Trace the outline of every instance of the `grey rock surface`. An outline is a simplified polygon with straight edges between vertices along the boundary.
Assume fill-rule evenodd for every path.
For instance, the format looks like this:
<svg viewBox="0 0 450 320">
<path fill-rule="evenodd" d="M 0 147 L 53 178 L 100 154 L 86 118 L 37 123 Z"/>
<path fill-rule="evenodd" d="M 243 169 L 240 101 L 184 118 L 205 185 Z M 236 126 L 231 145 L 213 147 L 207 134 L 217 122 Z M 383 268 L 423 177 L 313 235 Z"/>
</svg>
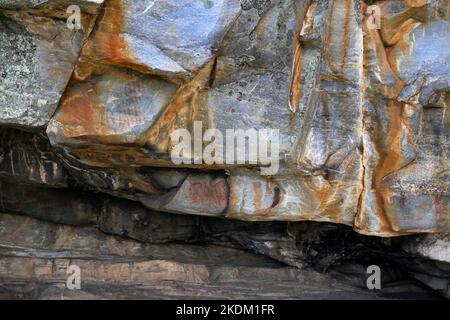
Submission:
<svg viewBox="0 0 450 320">
<path fill-rule="evenodd" d="M 449 297 L 450 269 L 450 152 L 450 77 L 450 0 L 394 0 L 366 1 L 344 0 L 73 0 L 0 0 L 0 233 L 0 297 L 66 298 L 343 298 L 424 298 Z M 62 289 L 68 265 L 80 264 L 86 277 L 84 290 L 72 295 Z M 383 291 L 369 293 L 366 283 L 368 265 L 378 265 L 382 270 Z M 192 152 L 174 157 L 174 134 L 178 129 L 195 140 L 188 143 Z M 80 6 L 81 29 L 70 29 L 67 24 L 69 5 Z M 381 25 L 373 29 L 367 7 L 374 3 L 381 12 Z M 227 162 L 206 161 L 207 152 L 217 159 L 222 151 Z M 219 137 L 202 137 L 203 133 L 222 133 L 223 147 Z M 239 138 L 227 137 L 227 130 L 238 130 Z M 261 153 L 270 147 L 271 163 Z M 258 151 L 258 159 L 250 159 L 250 150 Z"/>
</svg>

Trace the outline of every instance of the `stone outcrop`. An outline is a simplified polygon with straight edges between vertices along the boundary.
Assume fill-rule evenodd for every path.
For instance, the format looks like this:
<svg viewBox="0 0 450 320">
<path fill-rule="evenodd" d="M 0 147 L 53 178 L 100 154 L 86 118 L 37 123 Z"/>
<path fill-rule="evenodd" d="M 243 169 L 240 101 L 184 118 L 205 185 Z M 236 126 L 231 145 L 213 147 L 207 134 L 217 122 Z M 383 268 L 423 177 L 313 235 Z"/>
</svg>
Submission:
<svg viewBox="0 0 450 320">
<path fill-rule="evenodd" d="M 70 79 L 81 50 L 83 43 L 87 38 L 94 24 L 96 12 L 90 5 L 86 7 L 82 17 L 81 29 L 77 30 L 68 28 L 64 18 L 70 1 L 0 1 L 1 17 L 1 27 L 0 40 L 1 44 L 0 57 L 3 63 L 0 72 L 1 82 L 0 86 L 1 94 L 0 124 L 30 127 L 45 127 L 55 111 Z"/>
<path fill-rule="evenodd" d="M 156 297 L 196 297 L 207 298 L 266 297 L 291 298 L 350 297 L 382 298 L 407 292 L 410 297 L 436 297 L 416 284 L 418 280 L 442 295 L 449 297 L 450 261 L 450 135 L 450 2 L 446 0 L 413 1 L 409 0 L 356 1 L 352 0 L 181 0 L 150 1 L 136 0 L 0 0 L 0 213 L 0 260 L 0 277 L 6 284 L 0 296 L 57 298 L 69 263 L 86 269 L 87 288 L 73 298 Z M 250 142 L 215 148 L 214 156 L 221 150 L 226 157 L 233 153 L 232 163 L 202 161 L 203 150 L 213 139 L 202 141 L 202 134 L 211 129 L 223 134 L 240 129 Z M 272 147 L 276 136 L 280 145 L 270 153 L 278 170 L 266 176 L 267 160 L 235 161 L 250 156 L 252 139 L 248 130 L 271 130 L 256 150 Z M 393 284 L 390 293 L 376 295 L 365 290 L 365 267 L 379 263 L 385 271 L 383 281 Z M 194 137 L 192 161 L 175 162 L 173 133 L 180 129 Z M 116 296 L 109 296 L 100 288 L 105 280 L 118 288 Z M 75 13 L 81 25 L 67 24 Z M 31 290 L 25 285 L 32 279 L 36 280 Z M 129 289 L 139 284 L 148 289 Z"/>
</svg>

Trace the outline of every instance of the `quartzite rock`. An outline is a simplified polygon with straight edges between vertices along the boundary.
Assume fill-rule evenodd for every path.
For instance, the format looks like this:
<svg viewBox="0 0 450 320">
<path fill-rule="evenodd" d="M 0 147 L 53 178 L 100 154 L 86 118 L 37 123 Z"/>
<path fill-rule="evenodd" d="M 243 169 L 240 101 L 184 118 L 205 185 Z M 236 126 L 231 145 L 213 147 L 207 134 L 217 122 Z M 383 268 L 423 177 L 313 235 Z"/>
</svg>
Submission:
<svg viewBox="0 0 450 320">
<path fill-rule="evenodd" d="M 17 11 L 1 10 L 1 7 L 11 7 L 1 1 L 0 6 L 0 58 L 2 62 L 0 69 L 0 124 L 15 126 L 38 127 L 45 127 L 56 109 L 60 99 L 69 81 L 80 53 L 83 41 L 89 33 L 96 16 L 92 14 L 83 17 L 82 29 L 78 30 L 68 28 L 67 23 L 59 19 L 54 19 L 45 11 Z M 66 12 L 67 7 L 63 7 L 56 11 L 61 17 L 69 16 Z"/>
<path fill-rule="evenodd" d="M 150 209 L 172 213 L 214 216 L 251 221 L 326 221 L 352 226 L 360 233 L 382 236 L 391 236 L 422 232 L 448 232 L 450 228 L 448 128 L 449 54 L 446 45 L 450 18 L 448 1 L 407 1 L 397 0 L 376 2 L 382 13 L 381 30 L 368 27 L 367 3 L 350 0 L 313 1 L 240 2 L 236 0 L 157 2 L 111 0 L 102 5 L 91 3 L 96 9 L 101 8 L 96 27 L 84 44 L 59 108 L 47 127 L 47 134 L 63 164 L 79 186 L 140 202 Z M 232 164 L 178 166 L 171 161 L 170 133 L 183 127 L 194 134 L 196 121 L 201 121 L 203 129 L 280 129 L 280 169 L 275 176 L 260 176 L 261 163 L 244 166 Z M 53 18 L 64 0 L 36 6 L 24 1 L 16 11 L 4 10 L 2 21 L 9 26 L 7 35 L 29 34 L 39 50 L 40 38 L 51 34 L 51 26 L 62 22 Z M 70 46 L 74 64 L 86 29 Z M 30 176 L 31 180 L 59 186 L 57 181 Z M 45 124 L 47 117 L 32 115 L 26 119 Z M 170 182 L 170 188 L 156 182 L 161 175 Z M 46 59 L 32 54 L 26 59 L 41 63 Z M 93 20 L 96 12 L 81 6 Z M 59 38 L 71 33 L 65 27 Z M 53 46 L 61 44 L 58 37 L 51 42 Z M 37 18 L 45 22 L 34 27 Z M 43 109 L 25 107 L 36 112 Z M 12 108 L 2 108 L 5 113 Z"/>
<path fill-rule="evenodd" d="M 173 0 L 155 1 L 133 0 L 0 0 L 0 213 L 0 252 L 0 297 L 61 298 L 332 298 L 435 297 L 435 291 L 449 298 L 450 164 L 449 126 L 450 88 L 450 0 L 391 0 L 369 1 L 341 0 Z M 228 129 L 240 130 L 254 148 L 250 130 L 273 130 L 261 142 L 279 138 L 279 147 L 270 151 L 276 173 L 268 176 L 265 159 L 244 163 L 175 163 L 171 157 L 173 149 L 172 132 L 182 128 L 197 140 L 209 128 L 225 136 Z M 63 289 L 69 264 L 82 267 L 83 289 L 73 293 Z M 383 290 L 368 293 L 366 282 L 368 265 L 381 266 Z M 228 145 L 230 139 L 224 139 L 224 156 L 250 156 L 246 145 Z M 75 12 L 72 5 L 80 6 L 81 30 L 69 28 L 66 19 Z M 381 24 L 374 27 L 372 13 L 380 12 Z M 193 142 L 196 158 L 202 150 Z M 417 280 L 436 291 L 417 286 Z"/>
<path fill-rule="evenodd" d="M 175 82 L 189 78 L 194 74 L 213 57 L 219 46 L 221 40 L 240 12 L 239 0 L 198 1 L 194 0 L 174 0 L 151 2 L 140 0 L 111 0 L 106 3 L 104 14 L 100 20 L 91 38 L 84 47 L 81 59 L 82 63 L 77 68 L 76 75 L 83 78 L 95 68 L 98 62 L 129 67 L 147 73 L 157 74 L 170 78 Z"/>
<path fill-rule="evenodd" d="M 35 184 L 43 186 L 56 187 L 67 187 L 72 184 L 72 179 L 64 167 L 63 163 L 52 149 L 45 134 L 35 134 L 14 129 L 8 128 L 0 128 L 0 179 L 12 183 Z"/>
<path fill-rule="evenodd" d="M 74 76 L 59 109 L 47 128 L 49 138 L 80 182 L 92 189 L 139 201 L 151 209 L 176 213 L 222 216 L 240 220 L 324 221 L 352 225 L 360 233 L 389 236 L 420 232 L 447 232 L 450 227 L 449 213 L 448 156 L 447 68 L 449 56 L 443 40 L 434 43 L 432 53 L 424 49 L 434 36 L 445 40 L 449 14 L 444 1 L 421 2 L 385 1 L 379 4 L 383 13 L 381 31 L 367 28 L 366 4 L 349 0 L 286 1 L 253 7 L 242 3 L 242 13 L 232 0 L 210 6 L 183 0 L 171 9 L 159 3 L 149 7 L 140 2 L 126 3 L 109 1 L 95 31 L 85 45 Z M 277 175 L 270 177 L 261 176 L 258 168 L 239 169 L 234 165 L 196 166 L 201 169 L 223 169 L 220 184 L 213 173 L 188 174 L 169 190 L 153 184 L 152 173 L 142 173 L 154 166 L 166 167 L 168 177 L 179 171 L 170 158 L 170 132 L 184 127 L 194 134 L 194 121 L 202 121 L 203 129 L 258 129 L 271 128 L 280 130 L 280 169 Z M 192 24 L 185 24 L 185 15 L 195 7 L 205 20 L 222 21 L 219 25 L 207 29 L 210 35 L 201 40 L 216 48 L 189 67 L 185 61 L 196 54 L 181 44 L 191 39 Z M 163 41 L 155 28 L 144 34 L 143 27 L 150 25 L 166 26 L 169 21 L 178 26 L 177 37 Z M 156 66 L 147 61 L 148 57 L 163 57 L 164 64 Z M 206 190 L 212 190 L 212 197 L 204 197 Z M 292 112 L 286 107 L 288 94 Z M 155 46 L 165 54 L 156 54 Z"/>
<path fill-rule="evenodd" d="M 440 261 L 450 263 L 450 236 L 447 234 L 438 234 L 434 235 L 430 235 L 414 236 L 404 240 L 402 245 L 405 250 L 409 252 L 431 260 Z"/>
<path fill-rule="evenodd" d="M 90 228 L 81 228 L 57 226 L 29 218 L 0 214 L 0 297 L 9 298 L 18 298 L 14 293 L 22 292 L 30 298 L 54 299 L 68 296 L 76 299 L 87 298 L 174 298 L 190 297 L 203 298 L 259 298 L 282 299 L 293 298 L 302 299 L 383 298 L 383 294 L 348 284 L 311 270 L 300 270 L 282 265 L 270 259 L 238 250 L 214 246 L 164 245 L 149 245 L 105 235 Z M 67 280 L 67 269 L 73 265 L 80 267 L 82 271 L 83 286 L 75 295 L 60 292 Z M 388 288 L 386 298 L 407 296 L 432 297 L 431 293 L 413 284 L 405 287 L 400 286 L 396 294 L 390 294 Z M 31 295 L 25 286 L 35 288 Z M 104 290 L 112 285 L 115 290 Z M 361 284 L 366 279 L 362 275 Z"/>
</svg>

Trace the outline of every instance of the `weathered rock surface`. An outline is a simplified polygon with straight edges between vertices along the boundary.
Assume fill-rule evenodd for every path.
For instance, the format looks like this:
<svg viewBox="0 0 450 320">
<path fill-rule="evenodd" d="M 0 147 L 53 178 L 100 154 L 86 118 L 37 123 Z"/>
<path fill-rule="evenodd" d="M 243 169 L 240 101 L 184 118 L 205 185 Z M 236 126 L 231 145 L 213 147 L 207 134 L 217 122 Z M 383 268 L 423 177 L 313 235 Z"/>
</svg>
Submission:
<svg viewBox="0 0 450 320">
<path fill-rule="evenodd" d="M 95 15 L 86 13 L 83 17 L 82 29 L 78 30 L 68 28 L 66 22 L 62 21 L 51 16 L 46 9 L 26 10 L 30 7 L 36 7 L 37 2 L 15 3 L 7 1 L 4 5 L 3 0 L 0 4 L 0 58 L 2 62 L 0 69 L 0 108 L 0 123 L 15 126 L 41 127 L 46 126 L 57 107 L 60 99 L 70 79 L 80 52 L 83 42 L 87 37 L 93 25 Z M 59 11 L 55 8 L 57 15 L 65 17 L 67 6 L 60 6 Z M 2 10 L 2 8 L 25 9 L 18 11 Z"/>
<path fill-rule="evenodd" d="M 35 134 L 9 128 L 0 128 L 0 141 L 2 141 L 0 148 L 0 174 L 1 180 L 13 183 L 35 184 L 38 185 L 58 188 L 71 186 L 71 178 L 64 166 L 62 161 L 60 160 L 52 149 L 47 139 L 44 134 Z"/>
<path fill-rule="evenodd" d="M 129 238 L 148 243 L 160 243 L 178 241 L 194 241 L 198 239 L 198 235 L 199 219 L 196 217 L 180 215 L 171 215 L 158 212 L 150 211 L 138 203 L 130 201 L 115 199 L 104 200 L 99 219 L 99 228 L 106 233 L 125 236 Z"/>
<path fill-rule="evenodd" d="M 100 205 L 93 196 L 76 190 L 49 189 L 38 187 L 0 182 L 0 210 L 6 212 L 23 213 L 41 219 L 58 223 L 73 225 L 87 225 L 96 223 Z"/>
<path fill-rule="evenodd" d="M 369 44 L 366 50 L 367 62 L 373 69 L 377 65 L 385 65 L 384 72 L 366 73 L 368 84 L 363 110 L 364 114 L 363 141 L 365 177 L 364 181 L 365 189 L 361 198 L 361 208 L 355 220 L 356 228 L 362 232 L 373 234 L 390 234 L 410 232 L 448 232 L 450 212 L 449 187 L 447 175 L 449 165 L 448 130 L 449 117 L 446 111 L 447 105 L 437 108 L 427 108 L 431 106 L 420 97 L 421 102 L 403 99 L 404 93 L 410 91 L 414 76 L 432 74 L 437 83 L 426 85 L 415 95 L 431 95 L 445 93 L 447 89 L 431 89 L 438 84 L 449 80 L 439 72 L 445 70 L 449 62 L 447 49 L 439 47 L 440 41 L 434 41 L 445 33 L 448 13 L 442 16 L 442 9 L 448 10 L 447 1 L 431 1 L 429 5 L 415 6 L 402 5 L 416 12 L 415 28 L 394 29 L 386 31 L 385 37 L 391 36 L 394 40 L 386 44 L 375 31 L 368 32 L 365 40 Z M 430 41 L 434 42 L 436 47 L 424 50 L 423 46 Z M 408 20 L 408 14 L 398 16 L 398 24 Z M 425 32 L 415 35 L 420 30 L 434 30 L 433 34 Z M 382 47 L 389 44 L 391 48 L 387 50 Z"/>
<path fill-rule="evenodd" d="M 288 0 L 258 8 L 243 6 L 239 15 L 232 1 L 224 2 L 224 13 L 215 17 L 227 22 L 213 31 L 217 54 L 203 57 L 197 68 L 188 68 L 194 76 L 185 81 L 144 63 L 135 49 L 134 55 L 121 49 L 119 57 L 111 57 L 114 38 L 126 43 L 141 43 L 125 37 L 132 34 L 151 46 L 161 40 L 154 35 L 138 36 L 140 31 L 131 17 L 139 5 L 122 6 L 117 2 L 107 3 L 100 25 L 87 42 L 76 68 L 76 74 L 59 109 L 46 129 L 52 144 L 61 148 L 63 156 L 70 159 L 73 167 L 88 166 L 93 173 L 100 167 L 111 169 L 104 179 L 125 180 L 143 175 L 135 168 L 156 166 L 175 167 L 170 158 L 170 133 L 177 128 L 185 128 L 194 133 L 194 121 L 202 121 L 203 129 L 254 129 L 274 128 L 280 130 L 280 171 L 267 179 L 254 169 L 241 169 L 233 165 L 215 165 L 214 169 L 226 169 L 229 175 L 221 188 L 207 187 L 215 176 L 199 178 L 198 182 L 218 195 L 198 204 L 201 195 L 193 197 L 185 190 L 192 187 L 189 178 L 168 193 L 161 189 L 159 196 L 150 182 L 140 182 L 146 191 L 134 198 L 151 209 L 180 213 L 215 215 L 244 220 L 325 221 L 351 225 L 360 233 L 388 236 L 420 232 L 448 232 L 449 228 L 448 142 L 447 80 L 448 49 L 444 46 L 448 19 L 443 2 L 436 1 L 422 5 L 396 1 L 382 2 L 381 9 L 384 14 L 380 31 L 367 28 L 366 6 L 349 0 L 298 2 Z M 186 53 L 175 43 L 167 42 L 176 51 L 166 50 L 182 60 Z M 181 13 L 170 20 L 182 30 L 188 27 Z M 117 190 L 108 190 L 94 181 L 89 187 L 117 195 Z M 122 24 L 113 30 L 107 21 L 119 16 Z M 426 43 L 436 37 L 440 38 L 430 54 Z M 290 97 L 291 113 L 286 106 L 290 75 L 292 79 Z M 185 13 L 193 8 L 183 1 L 178 9 Z M 175 41 L 189 41 L 186 33 L 179 33 Z M 119 187 L 122 193 L 133 193 L 133 188 Z M 159 7 L 153 6 L 145 14 L 154 14 Z M 412 87 L 422 88 L 423 98 Z M 407 24 L 400 34 L 397 25 Z M 107 88 L 102 83 L 118 83 Z M 116 67 L 125 67 L 129 71 L 119 71 Z M 156 80 L 157 75 L 168 80 Z M 420 81 L 419 74 L 428 78 Z"/>
<path fill-rule="evenodd" d="M 37 9 L 41 10 L 46 9 L 46 10 L 65 9 L 71 5 L 77 5 L 81 7 L 84 11 L 91 13 L 95 13 L 98 8 L 98 6 L 102 4 L 105 0 L 0 0 L 0 8 L 11 9 L 17 10 L 20 9 Z"/>
<path fill-rule="evenodd" d="M 403 246 L 405 250 L 423 257 L 433 260 L 439 261 L 446 262 L 450 263 L 450 246 L 449 235 L 445 234 L 437 234 L 435 235 L 417 236 L 407 240 L 404 242 Z"/>
<path fill-rule="evenodd" d="M 84 290 L 67 298 L 161 297 L 236 298 L 436 297 L 417 286 L 417 280 L 448 298 L 450 277 L 450 130 L 450 0 L 411 1 L 403 0 L 364 1 L 344 0 L 179 0 L 153 1 L 133 0 L 21 1 L 0 0 L 0 213 L 0 259 L 1 297 L 54 298 L 60 296 L 67 266 L 76 263 L 86 271 Z M 365 286 L 366 267 L 373 264 L 383 267 L 383 284 L 394 284 L 388 295 L 368 293 Z M 223 134 L 225 146 L 216 138 L 214 156 L 223 151 L 225 159 L 233 152 L 232 162 L 209 163 L 201 160 L 210 141 L 199 141 L 208 128 Z M 171 135 L 179 128 L 193 136 L 192 152 L 181 165 L 172 158 L 174 146 Z M 260 138 L 259 155 L 279 137 L 279 148 L 271 150 L 272 161 L 244 159 L 256 145 L 249 130 L 275 130 Z M 70 5 L 80 6 L 81 30 L 67 27 Z M 243 145 L 225 137 L 228 129 L 242 130 Z M 374 27 L 371 12 L 380 12 L 380 25 Z M 103 292 L 104 284 L 118 289 L 114 296 Z M 277 169 L 267 176 L 269 165 Z"/>
</svg>

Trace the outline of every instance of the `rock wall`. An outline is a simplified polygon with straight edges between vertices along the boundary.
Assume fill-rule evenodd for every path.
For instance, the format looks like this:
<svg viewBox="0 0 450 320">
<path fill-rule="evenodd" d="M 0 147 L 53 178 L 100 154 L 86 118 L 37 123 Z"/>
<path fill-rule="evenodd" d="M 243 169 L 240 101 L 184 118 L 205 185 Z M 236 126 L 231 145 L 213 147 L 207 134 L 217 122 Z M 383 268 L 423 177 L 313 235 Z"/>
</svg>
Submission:
<svg viewBox="0 0 450 320">
<path fill-rule="evenodd" d="M 0 266 L 0 276 L 8 289 L 0 289 L 0 297 L 57 297 L 66 267 L 75 260 L 89 273 L 85 298 L 113 298 L 102 291 L 104 281 L 120 287 L 116 297 L 192 297 L 197 290 L 204 290 L 204 297 L 263 297 L 257 288 L 263 281 L 274 298 L 381 297 L 364 289 L 365 265 L 382 264 L 387 282 L 413 281 L 396 287 L 384 295 L 434 296 L 414 281 L 420 281 L 445 296 L 449 296 L 450 166 L 449 126 L 450 88 L 450 2 L 446 0 L 413 1 L 409 0 L 360 1 L 350 0 L 137 0 L 0 0 L 0 213 Z M 207 142 L 202 133 L 242 129 L 244 142 L 214 148 L 234 161 L 204 162 Z M 270 164 L 260 158 L 250 162 L 251 152 L 273 144 L 275 138 L 259 136 L 257 149 L 252 149 L 250 130 L 277 132 L 278 150 L 270 154 L 278 169 L 271 175 L 263 174 Z M 175 162 L 173 133 L 182 129 L 195 139 L 200 134 L 200 151 L 194 140 L 192 159 Z M 156 288 L 151 290 L 128 289 L 137 284 Z M 173 288 L 163 281 L 174 281 L 184 289 Z M 235 282 L 249 290 L 237 294 Z M 74 14 L 79 18 L 79 25 L 69 24 Z M 31 289 L 24 285 L 32 279 L 37 282 Z M 305 289 L 293 290 L 301 282 Z M 167 272 L 159 273 L 162 263 Z"/>
</svg>

